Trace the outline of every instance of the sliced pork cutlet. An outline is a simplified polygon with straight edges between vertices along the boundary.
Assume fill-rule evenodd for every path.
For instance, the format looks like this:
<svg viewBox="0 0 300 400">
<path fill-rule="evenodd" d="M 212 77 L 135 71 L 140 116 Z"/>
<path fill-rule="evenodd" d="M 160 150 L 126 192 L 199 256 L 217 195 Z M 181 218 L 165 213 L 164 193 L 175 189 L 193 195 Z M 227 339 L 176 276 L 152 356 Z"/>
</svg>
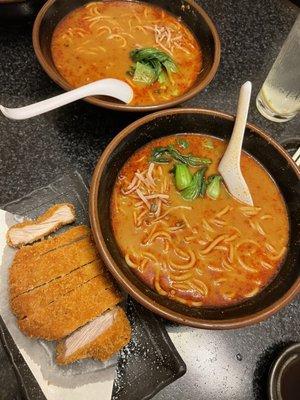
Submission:
<svg viewBox="0 0 300 400">
<path fill-rule="evenodd" d="M 89 358 L 97 359 L 104 361 L 110 358 L 130 341 L 131 335 L 131 327 L 125 313 L 119 306 L 107 311 L 103 314 L 79 329 L 58 344 L 56 350 L 57 355 L 56 360 L 58 364 L 68 364 L 80 359 Z"/>
<path fill-rule="evenodd" d="M 19 250 L 15 258 L 9 271 L 9 276 L 10 298 L 12 299 L 21 294 L 48 283 L 71 272 L 79 267 L 96 260 L 99 256 L 91 237 L 88 236 L 81 239 L 43 254 L 32 252 L 29 256 L 25 251 L 25 257 L 22 257 L 23 247 Z M 51 241 L 55 239 L 49 239 L 46 241 Z"/>
<path fill-rule="evenodd" d="M 31 315 L 41 308 L 45 307 L 51 303 L 56 301 L 59 297 L 66 294 L 95 277 L 104 273 L 104 268 L 103 263 L 99 260 L 97 260 L 78 268 L 63 276 L 55 279 L 41 286 L 37 287 L 14 298 L 11 302 L 11 308 L 16 317 L 20 319 Z"/>
<path fill-rule="evenodd" d="M 29 244 L 41 239 L 57 230 L 62 226 L 69 224 L 75 221 L 76 215 L 74 206 L 71 204 L 66 203 L 62 204 L 57 204 L 53 206 L 35 220 L 26 220 L 21 223 L 16 224 L 9 228 L 7 235 L 7 243 L 13 247 L 20 247 L 24 245 Z"/>
<path fill-rule="evenodd" d="M 22 264 L 28 260 L 31 260 L 33 256 L 35 257 L 40 256 L 57 249 L 68 245 L 91 235 L 90 229 L 84 225 L 80 225 L 70 229 L 59 235 L 37 243 L 30 245 L 25 246 L 18 250 L 15 255 L 14 260 L 15 265 L 21 264 L 19 267 L 21 268 Z"/>
<path fill-rule="evenodd" d="M 110 276 L 106 275 L 99 275 L 71 291 L 60 297 L 55 301 L 42 308 L 37 309 L 34 313 L 29 315 L 25 318 L 18 321 L 20 329 L 22 332 L 31 337 L 49 340 L 59 340 L 73 332 L 80 327 L 100 315 L 108 309 L 113 307 L 121 301 L 122 297 L 115 287 Z"/>
</svg>

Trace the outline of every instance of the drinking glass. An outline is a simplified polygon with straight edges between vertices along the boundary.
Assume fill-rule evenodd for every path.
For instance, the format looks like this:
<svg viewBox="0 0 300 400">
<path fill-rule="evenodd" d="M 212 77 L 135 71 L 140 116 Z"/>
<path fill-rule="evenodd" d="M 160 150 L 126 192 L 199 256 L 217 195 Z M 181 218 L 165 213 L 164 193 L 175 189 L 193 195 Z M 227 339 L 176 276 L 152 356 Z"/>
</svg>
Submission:
<svg viewBox="0 0 300 400">
<path fill-rule="evenodd" d="M 256 105 L 260 113 L 268 119 L 277 122 L 284 122 L 293 118 L 300 109 L 300 14 L 299 14 L 291 30 L 260 91 L 256 100 Z"/>
</svg>

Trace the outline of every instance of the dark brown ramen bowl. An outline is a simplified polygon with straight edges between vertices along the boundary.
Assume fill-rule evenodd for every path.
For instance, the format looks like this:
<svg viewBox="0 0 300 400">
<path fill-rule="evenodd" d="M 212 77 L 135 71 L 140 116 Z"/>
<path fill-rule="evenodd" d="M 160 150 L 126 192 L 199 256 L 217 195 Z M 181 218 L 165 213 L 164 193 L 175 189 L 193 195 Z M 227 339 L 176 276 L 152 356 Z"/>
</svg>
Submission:
<svg viewBox="0 0 300 400">
<path fill-rule="evenodd" d="M 181 18 L 194 34 L 201 46 L 203 54 L 203 68 L 196 81 L 189 91 L 171 101 L 155 105 L 143 106 L 130 106 L 115 100 L 99 96 L 88 97 L 85 100 L 92 104 L 103 107 L 116 110 L 136 112 L 145 112 L 168 108 L 172 107 L 189 99 L 204 89 L 211 81 L 214 77 L 218 68 L 220 60 L 220 40 L 215 26 L 210 18 L 198 4 L 193 0 L 178 0 L 174 2 L 167 0 L 141 0 L 144 2 L 159 6 L 174 15 Z M 62 18 L 75 9 L 91 1 L 92 0 L 48 0 L 37 16 L 33 29 L 33 44 L 36 55 L 41 65 L 47 74 L 59 85 L 66 90 L 71 90 L 72 88 L 60 74 L 57 70 L 53 62 L 51 52 L 51 42 L 53 31 Z"/>
<path fill-rule="evenodd" d="M 102 154 L 96 166 L 91 183 L 89 211 L 91 224 L 96 244 L 107 266 L 118 282 L 130 295 L 147 308 L 165 318 L 184 324 L 197 327 L 212 329 L 223 329 L 236 328 L 256 323 L 268 317 L 273 314 L 293 299 L 300 290 L 299 264 L 300 266 L 300 228 L 300 174 L 295 164 L 286 151 L 266 133 L 252 124 L 247 125 L 243 148 L 260 162 L 275 180 L 283 196 L 288 210 L 290 226 L 289 246 L 287 256 L 278 274 L 270 284 L 260 293 L 254 297 L 240 304 L 222 308 L 205 307 L 201 308 L 191 308 L 161 296 L 142 283 L 126 264 L 115 239 L 110 220 L 110 201 L 112 192 L 117 175 L 124 164 L 133 153 L 153 139 L 178 133 L 200 133 L 212 135 L 220 138 L 229 139 L 233 128 L 234 116 L 215 111 L 191 109 L 173 109 L 152 114 L 136 121 L 123 130 L 115 137 Z"/>
</svg>

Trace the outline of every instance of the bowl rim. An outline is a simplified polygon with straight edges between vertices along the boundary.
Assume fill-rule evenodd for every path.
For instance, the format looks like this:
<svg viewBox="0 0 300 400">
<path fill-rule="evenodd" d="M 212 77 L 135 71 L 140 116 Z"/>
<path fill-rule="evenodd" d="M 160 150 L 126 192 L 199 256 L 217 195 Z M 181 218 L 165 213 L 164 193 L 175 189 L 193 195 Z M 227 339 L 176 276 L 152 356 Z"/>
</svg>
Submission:
<svg viewBox="0 0 300 400">
<path fill-rule="evenodd" d="M 120 103 L 115 103 L 97 98 L 93 96 L 89 96 L 83 100 L 91 104 L 114 110 L 130 112 L 146 112 L 155 111 L 172 107 L 188 100 L 206 88 L 216 75 L 220 63 L 221 53 L 221 45 L 220 38 L 214 23 L 207 13 L 204 11 L 202 7 L 193 0 L 181 0 L 191 6 L 201 15 L 208 27 L 212 35 L 214 43 L 214 52 L 212 65 L 207 76 L 187 92 L 171 101 L 155 105 L 143 106 L 132 106 Z M 33 47 L 37 58 L 42 68 L 51 79 L 62 88 L 67 91 L 74 89 L 74 88 L 66 82 L 60 74 L 51 67 L 42 52 L 39 38 L 40 28 L 46 13 L 58 0 L 48 0 L 40 10 L 35 19 L 32 32 L 32 37 Z"/>
<path fill-rule="evenodd" d="M 11 5 L 15 4 L 24 3 L 28 0 L 0 0 L 0 4 L 4 5 L 8 4 L 7 5 L 9 4 Z"/>
<path fill-rule="evenodd" d="M 225 320 L 209 320 L 186 316 L 178 312 L 172 310 L 152 300 L 144 293 L 140 290 L 124 275 L 115 262 L 106 246 L 99 221 L 98 206 L 98 193 L 100 180 L 107 161 L 110 155 L 122 140 L 134 130 L 139 127 L 160 117 L 176 114 L 188 114 L 192 113 L 208 115 L 213 117 L 217 117 L 234 122 L 235 116 L 233 115 L 208 109 L 194 108 L 188 108 L 186 109 L 177 109 L 165 110 L 150 114 L 133 122 L 118 133 L 105 149 L 101 155 L 95 167 L 91 182 L 89 196 L 89 216 L 94 239 L 97 247 L 106 265 L 119 284 L 134 298 L 141 304 L 151 311 L 165 318 L 181 324 L 199 328 L 210 329 L 225 329 L 240 328 L 257 323 L 269 317 L 290 302 L 300 292 L 300 275 L 286 293 L 273 303 L 267 307 L 248 316 L 233 318 Z M 289 165 L 296 174 L 300 181 L 300 172 L 292 159 L 282 146 L 278 143 L 268 134 L 253 124 L 247 122 L 247 128 L 253 131 L 274 147 L 285 158 Z"/>
<path fill-rule="evenodd" d="M 300 358 L 300 342 L 296 342 L 286 346 L 277 356 L 273 362 L 271 367 L 269 371 L 268 380 L 268 392 L 270 400 L 279 400 L 282 398 L 278 394 L 278 384 L 280 383 L 281 379 L 283 373 L 291 362 L 291 355 L 298 353 L 296 358 Z M 290 362 L 286 362 L 290 360 Z"/>
</svg>

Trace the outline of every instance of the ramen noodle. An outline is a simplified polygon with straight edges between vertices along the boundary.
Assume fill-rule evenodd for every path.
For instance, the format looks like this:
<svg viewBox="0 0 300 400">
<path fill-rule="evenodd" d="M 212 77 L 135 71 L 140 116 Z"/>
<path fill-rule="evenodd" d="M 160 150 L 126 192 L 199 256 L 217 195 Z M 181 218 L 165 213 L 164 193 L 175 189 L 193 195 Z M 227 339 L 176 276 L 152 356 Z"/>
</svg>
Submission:
<svg viewBox="0 0 300 400">
<path fill-rule="evenodd" d="M 161 295 L 190 306 L 225 306 L 244 301 L 258 294 L 276 275 L 287 251 L 288 237 L 288 221 L 286 208 L 280 192 L 272 179 L 257 161 L 243 151 L 241 158 L 241 168 L 254 200 L 254 207 L 240 203 L 231 196 L 221 182 L 218 192 L 212 187 L 207 185 L 217 173 L 217 167 L 226 147 L 226 143 L 219 139 L 197 134 L 168 136 L 151 142 L 136 152 L 125 164 L 119 174 L 113 191 L 111 207 L 111 220 L 117 242 L 129 267 L 144 282 Z M 186 162 L 196 163 L 198 157 L 204 157 L 203 161 L 207 167 L 203 179 L 205 192 L 193 199 L 185 198 L 194 191 L 179 190 L 176 174 L 174 179 L 174 166 Z M 193 177 L 203 167 L 187 165 L 184 170 Z M 168 149 L 175 154 L 175 159 L 163 152 L 162 148 Z M 209 197 L 208 187 L 213 189 L 210 196 L 217 194 L 217 198 Z M 158 159 L 152 159 L 155 151 L 160 154 Z"/>
<path fill-rule="evenodd" d="M 166 102 L 188 91 L 195 82 L 201 70 L 202 64 L 202 55 L 200 47 L 193 34 L 179 19 L 160 8 L 144 3 L 121 1 L 104 1 L 90 3 L 71 12 L 61 21 L 54 30 L 51 47 L 54 64 L 59 72 L 71 86 L 78 87 L 103 78 L 116 78 L 127 81 L 132 87 L 134 92 L 134 97 L 131 105 L 150 105 Z M 135 81 L 129 73 L 133 62 L 130 55 L 131 51 L 144 48 L 152 48 L 162 51 L 173 60 L 177 67 L 176 73 L 165 74 L 164 82 L 157 81 L 146 85 Z"/>
</svg>

